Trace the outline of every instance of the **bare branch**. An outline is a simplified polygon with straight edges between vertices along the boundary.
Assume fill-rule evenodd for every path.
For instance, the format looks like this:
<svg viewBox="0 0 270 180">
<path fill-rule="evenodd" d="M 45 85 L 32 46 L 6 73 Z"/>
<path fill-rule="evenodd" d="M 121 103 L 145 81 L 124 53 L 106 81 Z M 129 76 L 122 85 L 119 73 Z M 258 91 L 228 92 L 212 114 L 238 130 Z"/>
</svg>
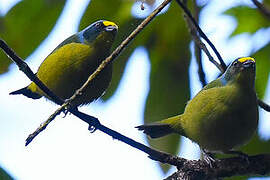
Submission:
<svg viewBox="0 0 270 180">
<path fill-rule="evenodd" d="M 264 175 L 268 174 L 270 171 L 270 154 L 263 154 L 261 155 L 249 156 L 248 163 L 246 159 L 239 157 L 221 159 L 214 163 L 214 167 L 211 168 L 202 161 L 200 160 L 187 160 L 181 162 L 183 167 L 177 168 L 179 169 L 177 172 L 166 178 L 166 180 L 187 180 L 187 176 L 189 180 L 215 180 L 221 178 L 227 177 L 249 175 L 249 176 Z"/>
<path fill-rule="evenodd" d="M 206 46 L 201 40 L 199 36 L 197 35 L 197 31 L 195 27 L 192 23 L 189 18 L 186 18 L 186 16 L 184 16 L 187 22 L 189 29 L 190 33 L 192 37 L 195 42 L 195 45 L 199 47 L 199 48 L 203 50 L 208 57 L 211 63 L 212 62 L 222 73 L 223 69 L 222 67 L 218 62 L 217 63 L 211 55 Z"/>
<path fill-rule="evenodd" d="M 207 85 L 206 79 L 205 78 L 205 74 L 202 63 L 202 50 L 195 42 L 194 46 L 194 50 L 195 56 L 198 66 L 198 73 L 200 81 L 203 87 L 206 85 Z M 193 0 L 194 7 L 195 17 L 196 22 L 199 22 L 199 15 L 200 9 L 197 4 L 196 0 Z M 197 36 L 197 31 L 195 31 L 196 33 Z M 189 25 L 191 23 L 190 21 Z M 195 28 L 194 30 L 196 30 Z M 186 3 L 185 4 L 186 6 Z"/>
<path fill-rule="evenodd" d="M 221 72 L 225 72 L 226 68 L 226 65 L 223 60 L 221 56 L 213 44 L 201 29 L 196 21 L 193 17 L 189 10 L 188 9 L 180 0 L 176 0 L 176 1 L 179 5 L 184 11 L 185 13 L 192 22 L 196 29 L 200 35 L 209 45 L 215 53 L 218 58 L 220 62 L 220 65 L 222 68 Z M 213 59 L 209 59 L 211 62 L 215 60 Z M 216 63 L 214 63 L 216 66 L 217 61 Z M 217 66 L 219 69 L 221 68 Z"/>
</svg>

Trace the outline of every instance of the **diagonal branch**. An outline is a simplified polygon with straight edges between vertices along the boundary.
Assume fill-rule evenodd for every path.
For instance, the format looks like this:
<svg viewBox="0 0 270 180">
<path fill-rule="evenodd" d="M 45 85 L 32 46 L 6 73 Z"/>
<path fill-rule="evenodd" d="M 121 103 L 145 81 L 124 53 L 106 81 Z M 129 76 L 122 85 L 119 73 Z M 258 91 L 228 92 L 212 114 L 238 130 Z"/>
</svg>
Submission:
<svg viewBox="0 0 270 180">
<path fill-rule="evenodd" d="M 176 0 L 176 1 L 179 5 L 184 11 L 185 13 L 191 21 L 196 28 L 201 37 L 206 41 L 215 53 L 218 58 L 220 62 L 220 66 L 222 67 L 222 71 L 220 72 L 225 72 L 226 68 L 226 65 L 223 60 L 221 56 L 213 44 L 201 29 L 196 21 L 188 9 L 180 0 Z M 212 63 L 211 59 L 210 60 Z M 219 66 L 218 68 L 220 69 Z"/>
<path fill-rule="evenodd" d="M 195 56 L 198 66 L 198 72 L 200 81 L 203 87 L 208 84 L 207 83 L 207 82 L 205 78 L 205 74 L 202 63 L 202 50 L 195 42 L 194 46 L 194 50 Z M 199 22 L 199 15 L 200 9 L 197 4 L 196 0 L 193 0 L 194 7 L 195 17 L 196 22 Z M 195 28 L 194 29 L 196 33 L 197 36 L 197 32 Z"/>
<path fill-rule="evenodd" d="M 255 4 L 259 11 L 269 19 L 270 19 L 270 10 L 257 0 L 253 0 L 251 1 Z"/>
</svg>

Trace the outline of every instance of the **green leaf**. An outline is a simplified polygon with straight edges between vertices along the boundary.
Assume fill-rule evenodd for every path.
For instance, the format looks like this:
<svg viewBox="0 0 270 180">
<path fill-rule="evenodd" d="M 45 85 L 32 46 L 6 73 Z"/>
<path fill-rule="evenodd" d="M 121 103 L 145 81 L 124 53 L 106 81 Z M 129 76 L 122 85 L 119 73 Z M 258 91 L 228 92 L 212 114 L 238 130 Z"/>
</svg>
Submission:
<svg viewBox="0 0 270 180">
<path fill-rule="evenodd" d="M 6 41 L 11 48 L 14 49 L 17 54 L 24 59 L 31 54 L 38 45 L 47 37 L 49 33 L 52 29 L 56 22 L 62 10 L 66 0 L 24 0 L 15 5 L 4 17 L 0 17 L 0 38 Z M 11 64 L 11 60 L 9 60 L 5 54 L 1 50 L 0 55 L 0 73 L 4 73 L 8 70 L 8 66 Z"/>
<path fill-rule="evenodd" d="M 249 33 L 253 33 L 262 28 L 265 28 L 270 26 L 270 21 L 265 17 L 256 9 L 245 6 L 237 6 L 226 11 L 225 14 L 232 16 L 236 19 L 237 23 L 237 27 L 236 28 L 231 35 L 232 36 L 246 32 Z"/>
<path fill-rule="evenodd" d="M 182 113 L 187 102 L 190 97 L 188 72 L 190 59 L 189 45 L 190 41 L 190 37 L 182 16 L 181 10 L 176 4 L 172 3 L 167 13 L 158 16 L 146 29 L 141 40 L 146 40 L 146 46 L 149 52 L 151 63 L 150 86 L 150 91 L 147 100 L 145 110 L 145 124 L 161 120 Z M 172 154 L 176 154 L 180 143 L 180 135 L 170 135 L 156 140 L 148 139 L 149 144 L 153 147 Z M 169 166 L 162 166 L 163 171 L 167 172 Z"/>
<path fill-rule="evenodd" d="M 0 179 L 3 180 L 12 180 L 13 179 L 0 165 Z"/>
<path fill-rule="evenodd" d="M 263 3 L 265 6 L 266 4 L 266 8 L 269 9 L 270 5 L 270 0 L 264 0 Z"/>
<path fill-rule="evenodd" d="M 270 73 L 270 43 L 268 43 L 268 44 L 253 54 L 251 56 L 255 58 L 256 60 L 256 81 L 255 83 L 257 95 L 261 100 L 265 94 L 266 89 Z"/>
</svg>

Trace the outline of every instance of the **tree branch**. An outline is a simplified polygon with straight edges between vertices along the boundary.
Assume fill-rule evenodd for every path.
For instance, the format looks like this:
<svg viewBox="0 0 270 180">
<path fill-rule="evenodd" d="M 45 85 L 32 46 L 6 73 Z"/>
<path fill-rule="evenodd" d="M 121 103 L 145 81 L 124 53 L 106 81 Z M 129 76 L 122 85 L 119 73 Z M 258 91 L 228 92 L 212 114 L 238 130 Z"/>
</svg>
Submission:
<svg viewBox="0 0 270 180">
<path fill-rule="evenodd" d="M 198 66 L 198 73 L 200 81 L 203 87 L 206 85 L 207 85 L 206 79 L 205 78 L 205 74 L 202 63 L 202 49 L 196 44 L 198 43 L 194 43 L 194 50 L 195 56 Z M 193 0 L 194 5 L 195 17 L 196 22 L 199 22 L 199 15 L 200 9 L 197 4 L 196 0 Z M 197 36 L 198 36 L 196 31 L 195 31 Z M 195 28 L 194 30 L 196 30 Z"/>
<path fill-rule="evenodd" d="M 263 15 L 265 15 L 265 18 L 266 16 L 269 20 L 270 18 L 270 10 L 266 7 L 264 6 L 266 5 L 264 5 L 258 1 L 256 0 L 252 0 L 252 1 L 254 4 Z"/>
<path fill-rule="evenodd" d="M 189 18 L 202 38 L 206 41 L 215 53 L 218 58 L 219 59 L 221 68 L 220 67 L 216 66 L 220 69 L 221 69 L 221 72 L 225 72 L 226 68 L 226 64 L 224 62 L 221 56 L 213 44 L 201 29 L 196 21 L 193 17 L 189 10 L 188 9 L 180 0 L 176 0 L 176 1 L 183 10 L 185 13 Z M 210 59 L 211 63 L 213 59 Z"/>
<path fill-rule="evenodd" d="M 170 176 L 165 179 L 168 180 L 187 180 L 185 179 L 192 180 L 215 180 L 219 178 L 230 177 L 238 175 L 239 176 L 247 175 L 251 176 L 260 175 L 265 175 L 270 173 L 270 154 L 263 154 L 261 155 L 249 156 L 248 163 L 246 159 L 239 157 L 235 157 L 231 158 L 221 159 L 214 163 L 214 167 L 210 168 L 204 161 L 198 160 L 187 160 L 182 162 L 183 167 L 178 167 L 178 171 L 174 173 Z"/>
<path fill-rule="evenodd" d="M 207 84 L 205 78 L 205 73 L 204 73 L 202 65 L 202 61 L 201 50 L 203 50 L 208 57 L 211 62 L 221 71 L 223 70 L 220 64 L 214 60 L 210 53 L 203 42 L 201 40 L 198 34 L 197 35 L 197 30 L 190 19 L 184 13 L 184 19 L 185 19 L 190 33 L 195 43 L 194 46 L 195 57 L 198 65 L 198 70 L 199 78 L 203 86 L 204 86 Z M 196 19 L 198 22 L 198 16 L 197 14 Z M 185 4 L 186 6 L 186 2 L 182 4 Z M 195 8 L 196 10 L 194 11 L 197 11 L 196 7 Z"/>
</svg>

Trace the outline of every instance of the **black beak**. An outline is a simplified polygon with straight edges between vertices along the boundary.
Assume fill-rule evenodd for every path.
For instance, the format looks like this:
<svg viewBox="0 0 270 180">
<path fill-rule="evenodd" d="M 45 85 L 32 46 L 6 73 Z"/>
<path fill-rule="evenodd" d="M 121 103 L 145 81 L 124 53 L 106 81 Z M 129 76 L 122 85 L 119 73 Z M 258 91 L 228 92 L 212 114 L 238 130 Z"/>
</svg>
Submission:
<svg viewBox="0 0 270 180">
<path fill-rule="evenodd" d="M 118 28 L 117 26 L 108 26 L 104 29 L 108 32 L 112 32 L 113 31 L 117 32 Z"/>
<path fill-rule="evenodd" d="M 255 62 L 251 60 L 246 60 L 248 61 L 243 62 L 243 64 L 242 64 L 244 68 L 255 67 Z"/>
</svg>

